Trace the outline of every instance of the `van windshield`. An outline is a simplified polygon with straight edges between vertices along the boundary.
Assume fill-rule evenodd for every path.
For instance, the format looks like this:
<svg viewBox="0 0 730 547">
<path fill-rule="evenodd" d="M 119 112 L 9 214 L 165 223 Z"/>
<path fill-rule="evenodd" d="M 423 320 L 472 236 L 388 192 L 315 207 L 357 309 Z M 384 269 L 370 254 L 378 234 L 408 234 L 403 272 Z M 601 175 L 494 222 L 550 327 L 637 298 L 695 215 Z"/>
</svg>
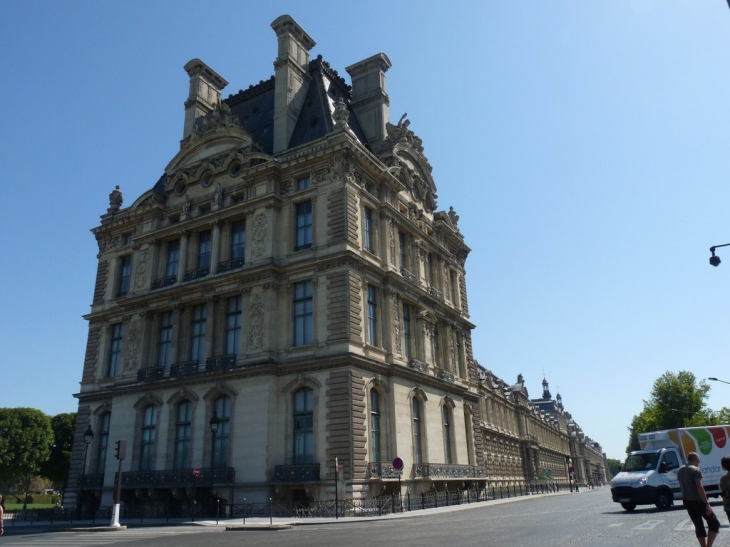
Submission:
<svg viewBox="0 0 730 547">
<path fill-rule="evenodd" d="M 622 471 L 643 471 L 655 469 L 659 458 L 659 453 L 645 453 L 643 454 L 631 454 L 627 458 Z"/>
</svg>

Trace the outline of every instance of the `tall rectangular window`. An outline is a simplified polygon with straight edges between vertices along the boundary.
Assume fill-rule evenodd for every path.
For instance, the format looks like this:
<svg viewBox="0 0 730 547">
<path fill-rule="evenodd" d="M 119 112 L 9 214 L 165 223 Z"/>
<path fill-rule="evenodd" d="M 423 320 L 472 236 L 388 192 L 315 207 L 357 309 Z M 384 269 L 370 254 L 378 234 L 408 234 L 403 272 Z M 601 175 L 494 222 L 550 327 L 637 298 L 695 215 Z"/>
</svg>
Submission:
<svg viewBox="0 0 730 547">
<path fill-rule="evenodd" d="M 444 440 L 445 450 L 446 464 L 453 464 L 452 451 L 451 428 L 450 416 L 450 412 L 448 407 L 444 406 L 442 408 L 443 422 Z"/>
<path fill-rule="evenodd" d="M 193 406 L 190 401 L 183 401 L 178 406 L 177 419 L 175 429 L 174 469 L 185 469 L 190 467 L 190 452 L 191 436 L 192 410 Z"/>
<path fill-rule="evenodd" d="M 455 306 L 457 305 L 456 294 L 457 287 L 456 284 L 456 276 L 454 270 L 449 270 L 449 277 L 450 293 L 452 305 Z"/>
<path fill-rule="evenodd" d="M 110 413 L 106 412 L 100 417 L 99 424 L 97 451 L 96 464 L 96 474 L 104 474 L 105 470 L 110 424 Z"/>
<path fill-rule="evenodd" d="M 231 407 L 231 399 L 226 394 L 215 399 L 214 410 L 219 420 L 219 424 L 215 439 L 215 443 L 213 449 L 213 463 L 214 467 L 228 467 L 230 427 Z"/>
<path fill-rule="evenodd" d="M 413 418 L 413 427 L 414 449 L 414 463 L 419 464 L 423 463 L 421 427 L 421 405 L 419 400 L 414 397 L 412 406 Z"/>
<path fill-rule="evenodd" d="M 404 302 L 403 307 L 403 338 L 404 350 L 406 358 L 410 359 L 412 356 L 412 338 L 411 317 L 410 306 Z"/>
<path fill-rule="evenodd" d="M 298 179 L 297 182 L 297 190 L 303 190 L 309 188 L 311 185 L 311 178 L 307 176 L 308 177 L 303 177 Z"/>
<path fill-rule="evenodd" d="M 301 250 L 311 248 L 312 240 L 312 204 L 310 200 L 296 205 L 296 217 L 295 250 Z"/>
<path fill-rule="evenodd" d="M 398 235 L 399 241 L 399 247 L 400 265 L 401 269 L 406 268 L 407 270 L 407 265 L 406 258 L 407 254 L 406 239 L 405 233 L 399 231 Z"/>
<path fill-rule="evenodd" d="M 244 258 L 246 241 L 245 220 L 241 220 L 233 223 L 231 227 L 231 240 L 230 259 L 232 260 Z"/>
<path fill-rule="evenodd" d="M 372 216 L 373 212 L 370 208 L 365 207 L 364 210 L 363 233 L 364 239 L 364 246 L 365 250 L 369 252 L 374 253 L 374 228 Z"/>
<path fill-rule="evenodd" d="M 193 307 L 192 321 L 191 344 L 190 359 L 199 363 L 203 362 L 205 358 L 205 342 L 207 319 L 206 305 L 197 305 Z"/>
<path fill-rule="evenodd" d="M 293 319 L 293 326 L 294 336 L 293 345 L 298 346 L 307 345 L 313 343 L 313 288 L 311 280 L 294 284 Z"/>
<path fill-rule="evenodd" d="M 432 342 L 433 364 L 438 367 L 440 360 L 440 348 L 439 333 L 438 326 L 434 324 L 433 331 Z"/>
<path fill-rule="evenodd" d="M 377 308 L 376 291 L 375 287 L 368 285 L 367 287 L 368 333 L 367 331 L 368 343 L 371 345 L 377 345 Z"/>
<path fill-rule="evenodd" d="M 119 374 L 122 356 L 122 350 L 123 332 L 122 323 L 116 323 L 111 326 L 111 336 L 108 367 L 107 372 L 107 377 L 115 377 Z"/>
<path fill-rule="evenodd" d="M 128 294 L 131 275 L 131 256 L 123 256 L 120 260 L 119 285 L 117 296 L 123 296 Z"/>
<path fill-rule="evenodd" d="M 380 393 L 375 389 L 371 389 L 370 394 L 370 428 L 371 462 L 382 462 L 381 449 L 381 435 L 380 412 Z"/>
<path fill-rule="evenodd" d="M 180 256 L 180 240 L 173 240 L 168 243 L 167 252 L 166 273 L 166 277 L 177 276 L 178 272 L 179 260 Z"/>
<path fill-rule="evenodd" d="M 432 254 L 430 252 L 427 256 L 427 268 L 428 282 L 430 286 L 434 286 L 434 268 L 433 263 L 434 259 Z"/>
<path fill-rule="evenodd" d="M 156 435 L 157 407 L 150 405 L 144 409 L 141 435 L 139 471 L 149 471 L 153 469 L 154 461 L 154 448 Z"/>
<path fill-rule="evenodd" d="M 211 231 L 204 231 L 199 233 L 198 238 L 198 259 L 197 268 L 200 269 L 210 267 L 211 247 Z"/>
<path fill-rule="evenodd" d="M 303 387 L 294 393 L 293 433 L 294 457 L 294 464 L 301 464 L 312 463 L 314 460 L 313 415 L 313 390 L 307 387 Z"/>
<path fill-rule="evenodd" d="M 226 316 L 226 354 L 231 355 L 238 355 L 240 351 L 240 339 L 242 315 L 242 296 L 237 296 L 228 298 Z"/>
<path fill-rule="evenodd" d="M 160 320 L 158 340 L 158 353 L 157 366 L 166 369 L 170 366 L 170 361 L 172 338 L 172 331 L 173 327 L 172 318 L 172 312 L 165 312 L 160 315 Z"/>
<path fill-rule="evenodd" d="M 460 332 L 455 332 L 455 350 L 457 366 L 459 373 L 462 377 L 466 377 L 465 371 L 463 369 L 463 365 L 464 363 L 462 355 L 462 336 Z"/>
</svg>

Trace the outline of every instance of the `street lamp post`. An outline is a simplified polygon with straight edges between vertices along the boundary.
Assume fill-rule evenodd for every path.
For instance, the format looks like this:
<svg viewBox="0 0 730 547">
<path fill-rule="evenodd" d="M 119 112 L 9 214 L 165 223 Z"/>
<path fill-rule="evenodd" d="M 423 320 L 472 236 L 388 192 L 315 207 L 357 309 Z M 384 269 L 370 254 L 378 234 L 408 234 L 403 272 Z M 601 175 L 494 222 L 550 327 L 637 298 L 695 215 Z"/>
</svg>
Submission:
<svg viewBox="0 0 730 547">
<path fill-rule="evenodd" d="M 209 422 L 210 428 L 212 434 L 211 457 L 211 495 L 213 494 L 213 490 L 215 477 L 214 477 L 216 458 L 215 460 L 216 444 L 215 446 L 216 439 L 216 435 L 219 428 L 220 423 L 220 419 L 217 415 L 217 411 L 215 409 Z"/>
<path fill-rule="evenodd" d="M 729 384 L 730 384 L 730 382 L 725 381 L 714 377 L 709 377 L 706 379 L 713 381 Z"/>
<path fill-rule="evenodd" d="M 83 436 L 85 445 L 84 453 L 84 457 L 81 478 L 81 485 L 79 498 L 81 498 L 85 487 L 85 473 L 87 461 L 88 448 L 92 441 L 94 436 L 94 434 L 90 424 L 89 423 L 86 431 L 85 431 Z M 81 499 L 77 500 L 78 510 L 78 518 L 81 519 L 82 506 Z"/>
<path fill-rule="evenodd" d="M 711 266 L 718 267 L 721 262 L 720 257 L 715 255 L 715 249 L 721 247 L 730 246 L 730 243 L 727 244 L 717 245 L 710 247 L 711 257 L 709 258 L 709 262 Z"/>
</svg>

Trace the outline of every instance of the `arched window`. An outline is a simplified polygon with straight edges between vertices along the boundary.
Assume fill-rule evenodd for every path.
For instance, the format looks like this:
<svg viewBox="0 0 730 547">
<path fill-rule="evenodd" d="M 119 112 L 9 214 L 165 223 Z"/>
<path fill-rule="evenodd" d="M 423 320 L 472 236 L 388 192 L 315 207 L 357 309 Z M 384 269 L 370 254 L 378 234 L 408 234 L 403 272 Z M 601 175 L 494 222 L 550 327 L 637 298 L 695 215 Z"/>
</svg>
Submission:
<svg viewBox="0 0 730 547">
<path fill-rule="evenodd" d="M 231 405 L 231 398 L 223 394 L 214 401 L 214 409 L 219 419 L 219 425 L 215 437 L 215 441 L 213 449 L 213 463 L 214 467 L 228 467 Z"/>
<path fill-rule="evenodd" d="M 294 393 L 293 410 L 293 441 L 294 452 L 293 456 L 294 464 L 299 464 L 312 463 L 314 459 L 313 415 L 313 390 L 307 387 L 303 387 Z"/>
<path fill-rule="evenodd" d="M 382 462 L 381 445 L 381 426 L 380 403 L 380 393 L 374 388 L 370 390 L 370 440 L 371 462 Z"/>
<path fill-rule="evenodd" d="M 141 436 L 139 470 L 142 471 L 148 471 L 153 469 L 154 461 L 154 450 L 156 434 L 157 412 L 157 407 L 153 405 L 148 405 L 143 412 L 143 416 Z"/>
<path fill-rule="evenodd" d="M 106 460 L 106 456 L 109 434 L 110 418 L 111 414 L 106 411 L 99 419 L 98 424 L 99 424 L 97 436 L 98 440 L 96 458 L 96 474 L 103 474 L 105 470 Z"/>
<path fill-rule="evenodd" d="M 422 444 L 421 417 L 421 403 L 418 398 L 414 397 L 412 405 L 413 419 L 413 432 L 414 454 L 414 463 L 419 464 L 423 463 Z"/>
<path fill-rule="evenodd" d="M 184 469 L 190 467 L 190 455 L 191 433 L 192 413 L 193 403 L 187 400 L 179 403 L 177 410 L 177 416 L 175 434 L 174 461 L 174 469 Z"/>
<path fill-rule="evenodd" d="M 442 408 L 443 430 L 444 439 L 445 459 L 445 464 L 453 464 L 452 441 L 452 432 L 450 414 L 451 414 L 450 409 L 446 404 Z"/>
</svg>

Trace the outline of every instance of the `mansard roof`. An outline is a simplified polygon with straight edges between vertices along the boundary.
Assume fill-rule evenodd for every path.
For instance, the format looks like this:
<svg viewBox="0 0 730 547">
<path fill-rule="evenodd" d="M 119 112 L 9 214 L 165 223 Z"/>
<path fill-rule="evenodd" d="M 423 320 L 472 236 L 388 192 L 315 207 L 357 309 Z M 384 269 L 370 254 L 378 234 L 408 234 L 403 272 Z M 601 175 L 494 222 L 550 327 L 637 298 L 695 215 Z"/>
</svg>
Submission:
<svg viewBox="0 0 730 547">
<path fill-rule="evenodd" d="M 309 89 L 289 143 L 288 148 L 293 148 L 321 138 L 334 131 L 333 111 L 338 100 L 342 99 L 345 104 L 349 105 L 352 99 L 350 86 L 344 80 L 320 55 L 309 63 L 308 71 L 311 79 Z M 273 130 L 275 87 L 275 79 L 273 75 L 269 80 L 260 82 L 223 100 L 231 109 L 231 113 L 239 119 L 241 127 L 260 145 L 265 153 L 273 154 Z M 351 130 L 362 143 L 367 146 L 367 140 L 356 117 L 348 106 L 349 114 L 348 122 Z"/>
</svg>

